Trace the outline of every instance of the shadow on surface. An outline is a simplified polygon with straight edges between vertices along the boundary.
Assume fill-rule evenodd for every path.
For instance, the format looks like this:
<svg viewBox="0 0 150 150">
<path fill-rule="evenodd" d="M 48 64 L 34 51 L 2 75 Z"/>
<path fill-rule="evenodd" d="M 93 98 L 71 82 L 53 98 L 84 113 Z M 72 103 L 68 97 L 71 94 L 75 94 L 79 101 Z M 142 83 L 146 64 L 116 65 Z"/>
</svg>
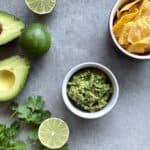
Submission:
<svg viewBox="0 0 150 150">
<path fill-rule="evenodd" d="M 0 59 L 2 59 L 15 55 L 23 55 L 23 53 L 20 49 L 18 45 L 18 40 L 15 40 L 3 46 L 0 46 Z"/>
</svg>

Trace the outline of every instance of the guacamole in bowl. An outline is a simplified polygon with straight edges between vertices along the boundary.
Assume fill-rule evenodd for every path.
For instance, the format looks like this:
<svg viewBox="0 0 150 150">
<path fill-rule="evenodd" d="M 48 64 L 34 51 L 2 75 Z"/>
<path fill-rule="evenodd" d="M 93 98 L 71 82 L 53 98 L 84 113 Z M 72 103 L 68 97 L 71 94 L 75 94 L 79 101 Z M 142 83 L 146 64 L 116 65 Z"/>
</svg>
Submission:
<svg viewBox="0 0 150 150">
<path fill-rule="evenodd" d="M 106 106 L 109 101 L 111 96 L 112 96 L 113 90 L 112 84 L 109 79 L 105 73 L 97 69 L 89 68 L 81 70 L 74 74 L 68 83 L 67 89 L 67 93 L 69 98 L 74 105 L 84 111 L 91 112 L 96 112 L 100 110 Z"/>
</svg>

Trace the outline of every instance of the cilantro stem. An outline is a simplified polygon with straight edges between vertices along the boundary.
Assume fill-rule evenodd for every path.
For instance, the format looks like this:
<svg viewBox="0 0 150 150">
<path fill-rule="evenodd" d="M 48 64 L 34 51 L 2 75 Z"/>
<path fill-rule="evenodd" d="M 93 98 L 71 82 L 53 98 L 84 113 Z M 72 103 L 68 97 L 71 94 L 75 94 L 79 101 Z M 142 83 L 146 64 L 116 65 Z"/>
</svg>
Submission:
<svg viewBox="0 0 150 150">
<path fill-rule="evenodd" d="M 10 121 L 16 114 L 16 112 L 15 112 L 9 117 L 8 118 L 5 123 L 6 124 L 8 124 L 9 121 L 10 123 Z M 0 148 L 1 148 L 1 147 L 0 146 Z"/>
</svg>

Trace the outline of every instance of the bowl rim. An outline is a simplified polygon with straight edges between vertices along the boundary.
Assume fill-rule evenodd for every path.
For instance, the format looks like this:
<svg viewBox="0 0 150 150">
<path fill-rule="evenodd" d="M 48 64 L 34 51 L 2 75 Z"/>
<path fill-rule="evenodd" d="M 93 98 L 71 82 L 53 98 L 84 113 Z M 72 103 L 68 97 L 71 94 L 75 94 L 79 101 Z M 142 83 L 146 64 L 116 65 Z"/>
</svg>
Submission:
<svg viewBox="0 0 150 150">
<path fill-rule="evenodd" d="M 120 45 L 117 40 L 114 34 L 113 29 L 114 18 L 115 18 L 118 8 L 121 6 L 121 2 L 125 1 L 123 2 L 130 1 L 128 0 L 117 0 L 112 9 L 110 14 L 109 21 L 109 28 L 111 37 L 113 41 L 119 50 L 125 54 L 126 55 L 130 57 L 131 58 L 137 59 L 140 60 L 146 60 L 150 59 L 150 55 L 141 56 L 136 54 L 133 54 L 129 52 Z"/>
<path fill-rule="evenodd" d="M 82 63 L 72 68 L 66 75 L 63 82 L 62 87 L 62 94 L 63 100 L 66 106 L 72 113 L 81 118 L 88 119 L 96 119 L 101 117 L 105 115 L 112 110 L 112 109 L 116 104 L 118 100 L 119 94 L 119 87 L 118 82 L 114 74 L 108 68 L 101 64 L 94 62 L 85 62 L 87 63 Z M 113 86 L 113 93 L 112 97 L 111 97 L 109 102 L 104 108 L 99 111 L 95 112 L 86 112 L 81 110 L 72 104 L 68 97 L 67 92 L 67 86 L 68 82 L 75 73 L 84 68 L 94 68 L 98 69 L 102 71 L 107 75 L 111 82 Z"/>
</svg>

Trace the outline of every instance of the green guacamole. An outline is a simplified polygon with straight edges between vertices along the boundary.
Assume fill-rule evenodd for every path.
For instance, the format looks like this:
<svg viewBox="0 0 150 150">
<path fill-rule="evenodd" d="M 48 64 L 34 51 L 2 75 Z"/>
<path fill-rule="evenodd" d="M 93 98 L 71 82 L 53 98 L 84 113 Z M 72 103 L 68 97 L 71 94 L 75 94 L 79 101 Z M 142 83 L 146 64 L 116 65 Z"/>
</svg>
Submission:
<svg viewBox="0 0 150 150">
<path fill-rule="evenodd" d="M 67 90 L 69 98 L 74 105 L 84 111 L 89 112 L 96 112 L 100 110 L 106 106 L 110 99 L 112 95 L 113 89 L 112 84 L 109 79 L 105 74 L 104 72 L 97 70 L 99 69 L 93 69 L 89 68 L 80 71 L 73 75 L 73 76 L 69 82 L 68 85 Z"/>
</svg>

